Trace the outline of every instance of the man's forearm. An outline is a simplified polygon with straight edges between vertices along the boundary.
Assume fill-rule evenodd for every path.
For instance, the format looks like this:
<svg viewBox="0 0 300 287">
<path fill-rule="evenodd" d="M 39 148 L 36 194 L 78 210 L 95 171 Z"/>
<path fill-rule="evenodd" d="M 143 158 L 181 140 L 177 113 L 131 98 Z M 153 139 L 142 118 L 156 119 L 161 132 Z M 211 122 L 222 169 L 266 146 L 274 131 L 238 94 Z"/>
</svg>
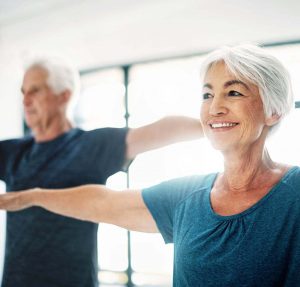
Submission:
<svg viewBox="0 0 300 287">
<path fill-rule="evenodd" d="M 200 120 L 193 118 L 182 116 L 168 116 L 158 121 L 140 128 L 131 129 L 128 134 L 127 139 L 127 158 L 130 159 L 134 158 L 137 154 L 153 149 L 159 148 L 167 145 L 182 141 L 191 140 L 203 137 L 203 133 L 202 126 Z"/>
</svg>

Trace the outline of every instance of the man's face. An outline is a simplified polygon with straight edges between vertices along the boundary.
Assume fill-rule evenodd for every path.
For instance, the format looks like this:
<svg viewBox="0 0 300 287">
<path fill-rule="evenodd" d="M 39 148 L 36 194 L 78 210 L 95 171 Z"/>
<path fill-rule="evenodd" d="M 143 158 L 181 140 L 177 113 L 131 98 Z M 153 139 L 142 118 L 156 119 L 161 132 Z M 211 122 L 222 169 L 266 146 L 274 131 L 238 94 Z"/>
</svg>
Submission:
<svg viewBox="0 0 300 287">
<path fill-rule="evenodd" d="M 37 67 L 31 68 L 25 73 L 21 90 L 23 95 L 23 102 L 25 119 L 26 123 L 31 129 L 40 128 L 45 128 L 50 125 L 53 120 L 56 117 L 60 115 L 62 108 L 62 103 L 60 95 L 55 95 L 47 83 L 48 73 L 44 69 Z"/>
</svg>

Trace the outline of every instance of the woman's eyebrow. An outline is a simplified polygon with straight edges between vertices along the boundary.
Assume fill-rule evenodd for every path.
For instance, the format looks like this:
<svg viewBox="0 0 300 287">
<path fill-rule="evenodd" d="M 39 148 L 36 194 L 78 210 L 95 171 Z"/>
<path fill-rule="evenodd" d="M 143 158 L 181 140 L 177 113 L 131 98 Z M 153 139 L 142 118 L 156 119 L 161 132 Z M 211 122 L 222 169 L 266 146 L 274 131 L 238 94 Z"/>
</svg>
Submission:
<svg viewBox="0 0 300 287">
<path fill-rule="evenodd" d="M 236 84 L 244 86 L 247 90 L 251 90 L 250 89 L 247 84 L 246 84 L 243 82 L 239 80 L 229 80 L 231 81 L 227 81 L 224 85 L 224 88 L 227 88 L 232 85 L 236 85 Z"/>
<path fill-rule="evenodd" d="M 247 90 L 250 90 L 249 86 L 245 83 L 239 80 L 232 80 L 225 82 L 223 86 L 225 87 L 223 88 L 227 88 L 232 85 L 238 85 L 236 84 L 244 86 Z M 208 83 L 205 83 L 203 86 L 203 88 L 213 89 L 213 88 L 212 84 Z"/>
</svg>

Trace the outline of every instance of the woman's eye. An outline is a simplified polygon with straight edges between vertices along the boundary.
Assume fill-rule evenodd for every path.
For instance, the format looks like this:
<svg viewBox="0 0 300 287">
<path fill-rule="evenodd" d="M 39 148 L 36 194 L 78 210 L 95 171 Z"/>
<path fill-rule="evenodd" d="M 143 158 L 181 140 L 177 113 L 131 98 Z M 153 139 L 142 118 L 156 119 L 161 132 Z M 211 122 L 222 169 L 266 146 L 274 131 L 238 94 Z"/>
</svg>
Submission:
<svg viewBox="0 0 300 287">
<path fill-rule="evenodd" d="M 207 99 L 212 98 L 212 95 L 209 93 L 204 93 L 203 95 L 203 99 Z"/>
<path fill-rule="evenodd" d="M 236 91 L 232 91 L 234 90 L 230 91 L 229 91 L 228 95 L 231 96 L 235 97 L 240 96 L 244 96 L 242 94 Z"/>
</svg>

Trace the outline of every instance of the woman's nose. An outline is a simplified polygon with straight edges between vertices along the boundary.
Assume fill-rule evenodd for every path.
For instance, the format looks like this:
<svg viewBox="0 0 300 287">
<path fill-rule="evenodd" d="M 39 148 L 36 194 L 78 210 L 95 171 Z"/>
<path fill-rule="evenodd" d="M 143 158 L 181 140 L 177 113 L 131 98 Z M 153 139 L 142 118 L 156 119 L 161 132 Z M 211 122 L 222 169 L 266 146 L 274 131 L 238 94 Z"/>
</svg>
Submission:
<svg viewBox="0 0 300 287">
<path fill-rule="evenodd" d="M 210 115 L 222 115 L 227 113 L 228 111 L 225 101 L 226 100 L 220 97 L 216 97 L 216 96 L 212 99 L 211 104 L 209 110 Z"/>
</svg>

